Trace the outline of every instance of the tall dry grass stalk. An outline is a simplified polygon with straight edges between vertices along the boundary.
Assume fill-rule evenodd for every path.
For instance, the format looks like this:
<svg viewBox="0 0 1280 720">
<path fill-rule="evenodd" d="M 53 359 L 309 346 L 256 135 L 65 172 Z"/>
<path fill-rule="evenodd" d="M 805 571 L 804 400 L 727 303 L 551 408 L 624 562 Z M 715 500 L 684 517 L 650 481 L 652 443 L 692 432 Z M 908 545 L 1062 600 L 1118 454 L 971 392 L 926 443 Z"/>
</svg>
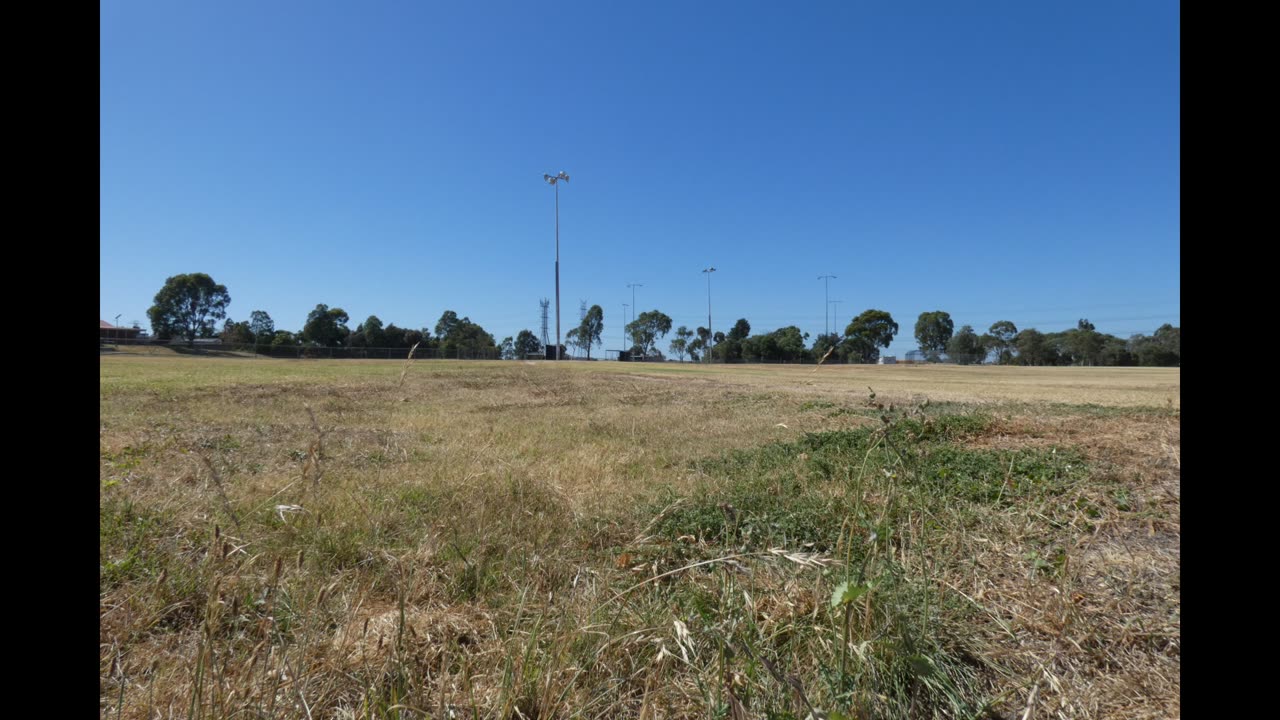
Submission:
<svg viewBox="0 0 1280 720">
<path fill-rule="evenodd" d="M 398 387 L 402 387 L 408 370 L 411 365 L 414 353 L 421 342 L 414 344 L 409 351 L 398 382 Z"/>
</svg>

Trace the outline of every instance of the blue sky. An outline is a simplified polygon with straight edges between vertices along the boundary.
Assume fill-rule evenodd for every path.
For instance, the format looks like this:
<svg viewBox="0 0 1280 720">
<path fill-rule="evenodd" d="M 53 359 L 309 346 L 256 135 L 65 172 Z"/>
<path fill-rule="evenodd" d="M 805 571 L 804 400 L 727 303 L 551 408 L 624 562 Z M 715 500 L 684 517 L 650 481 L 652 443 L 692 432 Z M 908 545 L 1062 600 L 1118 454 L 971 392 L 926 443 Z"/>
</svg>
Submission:
<svg viewBox="0 0 1280 720">
<path fill-rule="evenodd" d="M 829 274 L 840 327 L 868 307 L 888 310 L 902 328 L 889 353 L 909 351 L 916 315 L 939 308 L 981 332 L 997 319 L 1054 332 L 1088 316 L 1100 330 L 1126 336 L 1180 321 L 1180 9 L 1172 2 L 647 3 L 246 2 L 188 3 L 128 0 L 100 5 L 100 317 L 144 321 L 153 296 L 170 274 L 204 271 L 229 287 L 233 319 L 266 309 L 281 329 L 298 329 L 317 302 L 343 307 L 355 325 L 371 314 L 404 327 L 430 327 L 449 308 L 502 337 L 538 327 L 541 297 L 554 298 L 554 192 L 541 175 L 566 170 L 573 179 L 560 190 L 562 330 L 576 326 L 580 299 L 604 307 L 606 348 L 620 345 L 622 308 L 635 281 L 640 310 L 659 309 L 691 328 L 707 322 L 706 266 L 712 265 L 712 321 L 719 331 L 745 316 L 757 332 L 793 324 L 814 335 L 824 330 L 822 275 Z"/>
</svg>

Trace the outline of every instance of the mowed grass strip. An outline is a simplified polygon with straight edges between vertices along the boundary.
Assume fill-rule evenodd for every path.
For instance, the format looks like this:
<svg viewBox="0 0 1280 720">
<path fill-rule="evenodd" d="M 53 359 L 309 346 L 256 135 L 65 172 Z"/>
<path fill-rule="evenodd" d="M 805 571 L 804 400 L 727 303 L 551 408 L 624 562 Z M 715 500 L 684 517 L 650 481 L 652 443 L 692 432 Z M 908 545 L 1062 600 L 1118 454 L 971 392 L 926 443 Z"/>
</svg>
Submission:
<svg viewBox="0 0 1280 720">
<path fill-rule="evenodd" d="M 804 717 L 817 708 L 831 717 L 1001 717 L 1026 712 L 1092 717 L 1160 717 L 1178 714 L 1178 445 L 1177 374 L 1076 375 L 1078 393 L 1024 387 L 1023 376 L 975 368 L 912 368 L 876 376 L 880 368 L 702 368 L 594 363 L 414 362 L 400 385 L 403 362 L 113 357 L 101 359 L 100 628 L 103 716 L 274 717 Z"/>
</svg>

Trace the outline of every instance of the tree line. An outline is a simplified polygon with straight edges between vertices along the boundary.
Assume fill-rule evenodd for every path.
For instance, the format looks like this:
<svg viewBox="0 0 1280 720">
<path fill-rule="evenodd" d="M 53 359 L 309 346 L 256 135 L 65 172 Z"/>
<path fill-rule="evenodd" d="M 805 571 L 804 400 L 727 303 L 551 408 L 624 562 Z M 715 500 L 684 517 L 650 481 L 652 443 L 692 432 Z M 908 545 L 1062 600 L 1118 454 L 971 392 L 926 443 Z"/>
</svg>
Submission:
<svg viewBox="0 0 1280 720">
<path fill-rule="evenodd" d="M 280 348 L 365 348 L 408 349 L 417 346 L 423 356 L 520 358 L 543 355 L 547 349 L 528 328 L 499 342 L 480 325 L 447 309 L 433 328 L 402 328 L 371 315 L 351 330 L 349 316 L 343 309 L 317 303 L 300 331 L 278 330 L 267 311 L 254 310 L 244 322 L 226 318 L 231 295 L 207 274 L 195 273 L 169 277 L 147 312 L 156 338 L 165 341 L 219 337 L 223 343 L 267 353 Z M 1135 366 L 1180 366 L 1180 328 L 1165 323 L 1149 335 L 1138 334 L 1126 339 L 1100 332 L 1086 319 L 1080 319 L 1074 329 L 1045 333 L 1030 327 L 1020 330 L 1011 320 L 996 321 L 981 335 L 969 324 L 956 329 L 949 313 L 940 310 L 920 313 L 913 328 L 920 360 L 963 364 Z M 753 335 L 748 319 L 738 319 L 727 333 L 679 326 L 665 349 L 680 362 L 877 363 L 901 328 L 887 310 L 869 309 L 852 318 L 842 333 L 819 334 L 809 346 L 809 335 L 793 325 Z M 672 331 L 672 318 L 656 309 L 640 313 L 624 328 L 631 341 L 629 352 L 635 358 L 667 360 L 659 345 Z M 584 312 L 580 324 L 566 333 L 566 344 L 590 356 L 593 347 L 601 346 L 605 328 L 603 308 L 595 304 Z"/>
</svg>

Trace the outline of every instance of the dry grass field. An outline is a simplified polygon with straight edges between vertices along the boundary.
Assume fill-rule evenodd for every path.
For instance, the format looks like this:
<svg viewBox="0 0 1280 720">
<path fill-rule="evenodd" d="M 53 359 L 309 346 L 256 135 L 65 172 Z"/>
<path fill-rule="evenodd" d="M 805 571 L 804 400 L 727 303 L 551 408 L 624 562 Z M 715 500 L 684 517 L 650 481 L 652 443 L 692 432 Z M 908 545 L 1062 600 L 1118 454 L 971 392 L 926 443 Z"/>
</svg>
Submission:
<svg viewBox="0 0 1280 720">
<path fill-rule="evenodd" d="M 1179 716 L 1179 382 L 1178 369 L 631 365 L 613 363 L 311 361 L 106 355 L 100 359 L 100 692 L 103 717 L 181 718 L 1166 718 Z"/>
</svg>

